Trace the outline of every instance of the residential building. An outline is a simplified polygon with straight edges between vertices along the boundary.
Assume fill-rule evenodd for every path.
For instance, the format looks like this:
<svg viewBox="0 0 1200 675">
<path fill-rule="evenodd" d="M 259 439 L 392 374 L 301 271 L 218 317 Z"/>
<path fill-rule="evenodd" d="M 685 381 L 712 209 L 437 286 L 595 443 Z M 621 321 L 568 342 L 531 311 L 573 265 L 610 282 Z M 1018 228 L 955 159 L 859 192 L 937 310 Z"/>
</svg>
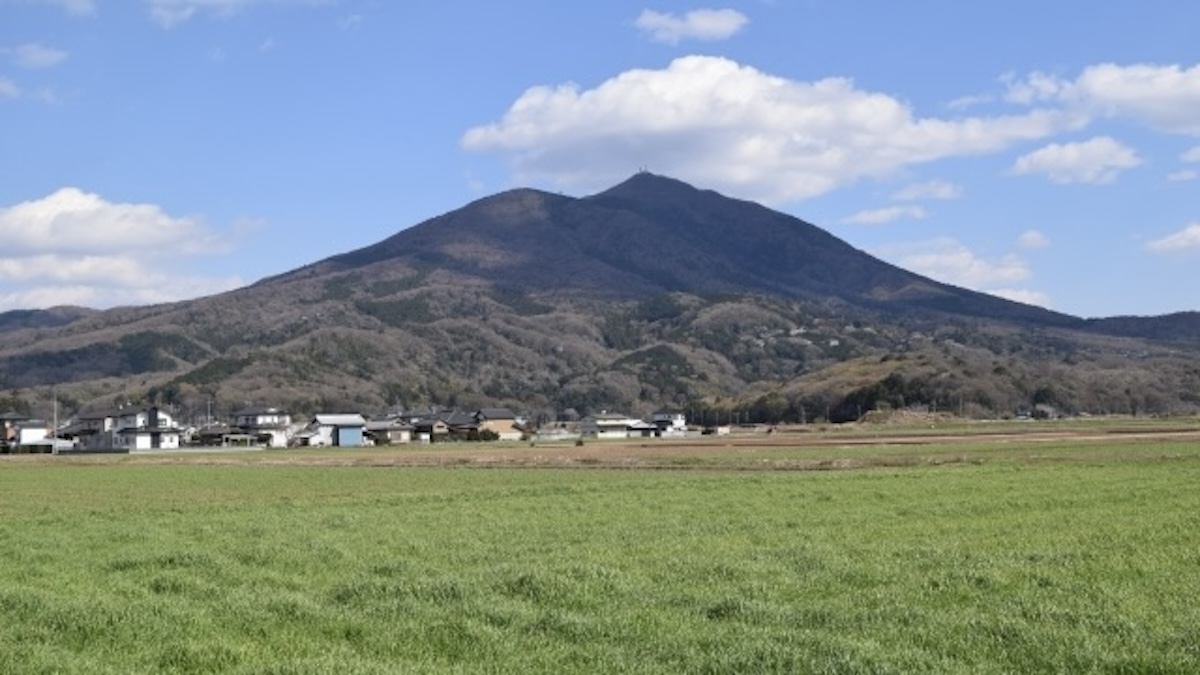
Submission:
<svg viewBox="0 0 1200 675">
<path fill-rule="evenodd" d="M 382 420 L 368 421 L 365 427 L 365 435 L 377 445 L 405 444 L 412 442 L 414 427 L 410 423 L 396 418 Z"/>
<path fill-rule="evenodd" d="M 297 436 L 300 444 L 309 446 L 360 447 L 364 445 L 364 436 L 366 428 L 366 421 L 361 414 L 320 414 L 316 415 L 305 431 Z"/>
<path fill-rule="evenodd" d="M 652 413 L 651 422 L 657 427 L 659 436 L 668 437 L 677 437 L 686 436 L 688 429 L 686 415 L 682 412 L 670 409 L 663 409 Z"/>
<path fill-rule="evenodd" d="M 589 416 L 580 421 L 580 434 L 586 438 L 608 439 L 629 438 L 633 429 L 637 435 L 642 435 L 643 428 L 646 424 L 644 421 L 627 415 L 604 411 L 598 414 Z"/>
<path fill-rule="evenodd" d="M 499 440 L 522 440 L 523 432 L 517 425 L 516 417 L 508 408 L 482 408 L 474 416 L 480 432 L 489 431 L 497 434 Z"/>
<path fill-rule="evenodd" d="M 293 422 L 290 413 L 273 407 L 250 407 L 234 412 L 234 424 L 243 434 L 253 437 L 256 443 L 266 447 L 283 448 L 288 446 Z"/>
</svg>

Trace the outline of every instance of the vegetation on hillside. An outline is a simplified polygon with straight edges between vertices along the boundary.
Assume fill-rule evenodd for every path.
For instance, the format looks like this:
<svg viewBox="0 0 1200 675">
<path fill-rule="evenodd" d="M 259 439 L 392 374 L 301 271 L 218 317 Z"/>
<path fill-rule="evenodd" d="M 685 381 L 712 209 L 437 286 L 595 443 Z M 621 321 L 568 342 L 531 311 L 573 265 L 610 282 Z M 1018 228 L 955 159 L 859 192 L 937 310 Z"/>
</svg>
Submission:
<svg viewBox="0 0 1200 675">
<path fill-rule="evenodd" d="M 381 411 L 392 406 L 504 406 L 542 420 L 615 408 L 641 414 L 663 406 L 689 410 L 695 418 L 770 421 L 852 420 L 871 410 L 917 408 L 981 417 L 1088 413 L 1173 414 L 1200 408 L 1200 314 L 1088 321 L 934 282 L 881 262 L 798 219 L 649 174 L 640 174 L 617 188 L 580 200 L 523 189 L 487 198 L 366 247 L 221 295 L 181 303 L 93 312 L 75 310 L 0 316 L 0 391 L 45 415 L 54 393 L 78 406 L 141 402 L 170 406 L 184 421 L 201 411 L 227 411 L 252 403 L 281 406 L 299 414 L 325 410 Z"/>
</svg>

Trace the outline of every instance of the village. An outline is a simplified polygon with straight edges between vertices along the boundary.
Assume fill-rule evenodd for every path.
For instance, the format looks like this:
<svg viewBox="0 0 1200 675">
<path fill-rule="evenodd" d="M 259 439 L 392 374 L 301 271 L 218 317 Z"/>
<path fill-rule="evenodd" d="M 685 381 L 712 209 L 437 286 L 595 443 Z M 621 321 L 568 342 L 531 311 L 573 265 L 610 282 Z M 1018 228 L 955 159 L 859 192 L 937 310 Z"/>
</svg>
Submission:
<svg viewBox="0 0 1200 675">
<path fill-rule="evenodd" d="M 182 426 L 170 412 L 154 406 L 127 406 L 82 413 L 64 422 L 38 420 L 13 411 L 0 414 L 4 431 L 0 454 L 31 453 L 52 454 L 145 452 L 210 449 L 348 448 L 460 441 L 523 441 L 684 437 L 690 433 L 685 413 L 664 408 L 651 414 L 648 420 L 621 413 L 603 411 L 576 421 L 537 426 L 506 408 L 483 408 L 473 411 L 443 408 L 391 411 L 373 420 L 360 413 L 321 413 L 296 419 L 290 412 L 269 406 L 251 406 L 234 412 L 230 421 L 207 420 L 205 424 Z M 719 426 L 704 433 L 720 433 L 728 430 Z"/>
</svg>

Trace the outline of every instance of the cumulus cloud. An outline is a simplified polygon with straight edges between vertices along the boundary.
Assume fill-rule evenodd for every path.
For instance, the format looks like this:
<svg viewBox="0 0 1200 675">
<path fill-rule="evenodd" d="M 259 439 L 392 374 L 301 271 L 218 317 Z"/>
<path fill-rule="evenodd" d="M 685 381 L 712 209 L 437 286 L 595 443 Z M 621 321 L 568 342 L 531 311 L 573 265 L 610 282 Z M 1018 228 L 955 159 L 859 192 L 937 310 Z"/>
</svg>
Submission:
<svg viewBox="0 0 1200 675">
<path fill-rule="evenodd" d="M 467 150 L 496 152 L 508 156 L 520 182 L 548 180 L 560 188 L 593 189 L 612 184 L 643 167 L 750 199 L 776 204 L 816 196 L 865 178 L 886 177 L 906 167 L 945 158 L 994 152 L 1021 141 L 1040 139 L 1077 125 L 1076 118 L 1046 109 L 1013 116 L 944 119 L 916 117 L 908 105 L 888 95 L 859 89 L 848 79 L 832 78 L 811 82 L 786 80 L 720 57 L 690 56 L 677 59 L 663 70 L 629 70 L 587 91 L 573 84 L 530 87 L 512 105 L 500 121 L 469 129 L 460 141 Z"/>
<path fill-rule="evenodd" d="M 1120 171 L 1140 165 L 1141 160 L 1135 151 L 1106 135 L 1082 142 L 1061 144 L 1051 144 L 1018 158 L 1010 170 L 1015 174 L 1044 174 L 1053 182 L 1064 184 L 1106 184 L 1115 180 Z"/>
<path fill-rule="evenodd" d="M 1011 253 L 991 260 L 980 256 L 954 238 L 938 238 L 930 241 L 907 244 L 895 244 L 879 248 L 874 254 L 901 267 L 938 281 L 1027 303 L 1048 306 L 1048 298 L 1040 292 L 1018 287 L 1033 277 L 1028 261 Z"/>
<path fill-rule="evenodd" d="M 32 69 L 46 68 L 54 66 L 66 59 L 68 54 L 64 51 L 47 47 L 38 43 L 29 43 L 7 50 L 12 54 L 17 65 L 23 68 Z"/>
<path fill-rule="evenodd" d="M 21 95 L 21 91 L 17 84 L 6 78 L 0 76 L 0 98 L 16 98 Z"/>
<path fill-rule="evenodd" d="M 0 241 L 6 242 L 0 253 L 0 278 L 9 291 L 0 296 L 0 309 L 44 307 L 60 304 L 80 304 L 97 307 L 170 301 L 228 290 L 243 284 L 235 277 L 214 278 L 181 273 L 180 262 L 184 257 L 227 251 L 229 244 L 197 219 L 172 217 L 155 205 L 114 203 L 74 188 L 63 188 L 43 198 L 0 208 Z"/>
<path fill-rule="evenodd" d="M 1167 175 L 1167 179 L 1172 182 L 1185 182 L 1194 180 L 1200 175 L 1197 171 L 1190 169 L 1184 169 L 1172 172 Z"/>
<path fill-rule="evenodd" d="M 232 16 L 250 7 L 267 5 L 280 6 L 312 6 L 325 4 L 331 0 L 144 0 L 149 10 L 151 18 L 164 28 L 170 28 L 188 21 L 196 16 L 204 14 L 221 18 Z"/>
<path fill-rule="evenodd" d="M 1017 242 L 1021 248 L 1030 249 L 1036 249 L 1045 248 L 1050 245 L 1050 240 L 1045 234 L 1037 230 L 1028 230 L 1019 236 Z"/>
<path fill-rule="evenodd" d="M 989 294 L 1025 304 L 1039 306 L 1045 308 L 1050 308 L 1050 299 L 1048 295 L 1042 292 L 1028 289 L 1018 289 L 998 288 L 987 291 Z"/>
<path fill-rule="evenodd" d="M 921 219 L 927 216 L 925 209 L 917 206 L 893 206 L 878 209 L 861 211 L 846 218 L 844 222 L 851 224 L 878 225 L 904 218 L 915 219 Z"/>
<path fill-rule="evenodd" d="M 730 9 L 700 9 L 689 12 L 682 16 L 650 10 L 644 10 L 635 21 L 635 26 L 656 41 L 674 45 L 685 39 L 711 40 L 720 40 L 729 38 L 743 28 L 748 22 L 748 18 L 740 12 Z"/>
<path fill-rule="evenodd" d="M 1168 254 L 1195 251 L 1200 250 L 1200 222 L 1190 224 L 1181 230 L 1165 237 L 1148 243 L 1145 247 L 1152 252 L 1162 254 Z"/>
<path fill-rule="evenodd" d="M 1161 130 L 1175 133 L 1200 134 L 1200 64 L 1187 68 L 1177 65 L 1160 65 L 1146 64 L 1122 65 L 1107 63 L 1087 67 L 1074 81 L 1043 73 L 1034 73 L 1022 80 L 1009 79 L 1006 100 L 1022 104 L 1056 102 L 1076 109 L 1091 116 L 1128 118 Z"/>
<path fill-rule="evenodd" d="M 1186 151 L 1180 157 L 1181 161 L 1192 163 L 1193 162 L 1200 162 L 1200 146 L 1197 146 Z"/>
<path fill-rule="evenodd" d="M 956 185 L 945 181 L 936 180 L 908 185 L 892 194 L 892 198 L 899 201 L 938 200 L 946 200 L 955 199 L 961 196 L 961 189 Z"/>
</svg>

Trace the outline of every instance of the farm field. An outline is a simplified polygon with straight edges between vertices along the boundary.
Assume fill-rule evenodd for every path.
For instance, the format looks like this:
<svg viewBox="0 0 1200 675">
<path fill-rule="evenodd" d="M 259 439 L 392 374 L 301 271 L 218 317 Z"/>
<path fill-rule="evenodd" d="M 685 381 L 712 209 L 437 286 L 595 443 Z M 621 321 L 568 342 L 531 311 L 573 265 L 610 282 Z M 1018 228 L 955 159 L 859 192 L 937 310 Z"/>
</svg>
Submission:
<svg viewBox="0 0 1200 675">
<path fill-rule="evenodd" d="M 864 429 L 681 441 L 429 447 L 207 454 L 0 458 L 0 673 L 748 672 L 1197 672 L 1200 668 L 1200 432 L 1194 423 L 1169 425 L 1006 425 L 983 429 Z"/>
</svg>

